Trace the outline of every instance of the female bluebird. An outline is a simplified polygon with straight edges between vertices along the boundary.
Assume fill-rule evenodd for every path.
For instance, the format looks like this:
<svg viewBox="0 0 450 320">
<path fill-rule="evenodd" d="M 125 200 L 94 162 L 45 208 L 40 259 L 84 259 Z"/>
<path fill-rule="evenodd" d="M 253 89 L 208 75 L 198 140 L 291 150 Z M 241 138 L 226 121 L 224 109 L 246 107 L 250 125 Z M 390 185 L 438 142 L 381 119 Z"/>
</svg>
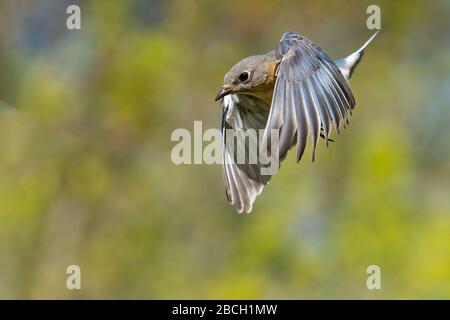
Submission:
<svg viewBox="0 0 450 320">
<path fill-rule="evenodd" d="M 373 35 L 361 48 L 346 58 L 334 61 L 314 43 L 296 32 L 286 32 L 282 37 L 275 50 L 265 54 L 252 56 L 244 59 L 231 68 L 224 78 L 224 83 L 215 101 L 221 100 L 223 108 L 222 119 L 223 173 L 227 198 L 238 212 L 250 212 L 256 197 L 272 177 L 261 172 L 265 166 L 259 158 L 255 161 L 238 161 L 239 156 L 236 150 L 234 140 L 248 153 L 264 146 L 270 146 L 271 136 L 275 131 L 278 143 L 276 152 L 278 159 L 283 160 L 290 148 L 297 145 L 297 161 L 301 160 L 309 135 L 312 142 L 313 161 L 318 138 L 322 136 L 328 144 L 332 126 L 339 133 L 340 126 L 348 124 L 348 119 L 355 104 L 355 99 L 350 88 L 348 80 L 363 56 L 364 50 L 378 32 Z M 263 135 L 259 137 L 245 133 L 249 130 L 263 130 Z M 229 138 L 229 130 L 233 137 Z"/>
</svg>

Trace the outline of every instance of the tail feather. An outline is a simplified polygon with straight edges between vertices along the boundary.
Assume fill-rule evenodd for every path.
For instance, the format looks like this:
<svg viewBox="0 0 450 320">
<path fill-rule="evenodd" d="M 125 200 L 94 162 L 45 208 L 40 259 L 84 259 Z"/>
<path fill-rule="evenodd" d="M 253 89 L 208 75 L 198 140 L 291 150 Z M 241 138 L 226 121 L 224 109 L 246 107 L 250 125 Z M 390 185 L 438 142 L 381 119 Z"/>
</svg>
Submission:
<svg viewBox="0 0 450 320">
<path fill-rule="evenodd" d="M 373 34 L 367 42 L 359 49 L 358 50 L 347 57 L 342 59 L 336 60 L 335 63 L 337 65 L 341 72 L 346 78 L 346 79 L 350 79 L 351 76 L 355 68 L 359 63 L 363 56 L 365 48 L 366 48 L 369 44 L 375 37 L 378 34 L 379 30 L 377 32 Z"/>
</svg>

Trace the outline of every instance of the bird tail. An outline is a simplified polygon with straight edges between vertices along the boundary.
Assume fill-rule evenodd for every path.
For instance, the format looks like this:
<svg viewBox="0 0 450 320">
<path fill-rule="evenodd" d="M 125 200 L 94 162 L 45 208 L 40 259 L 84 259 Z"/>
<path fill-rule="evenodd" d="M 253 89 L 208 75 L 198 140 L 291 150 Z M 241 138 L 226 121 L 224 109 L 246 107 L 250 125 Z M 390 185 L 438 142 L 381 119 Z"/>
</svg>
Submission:
<svg viewBox="0 0 450 320">
<path fill-rule="evenodd" d="M 350 78 L 356 66 L 358 65 L 362 58 L 364 53 L 364 50 L 375 37 L 378 34 L 379 30 L 377 32 L 373 34 L 367 42 L 359 49 L 358 50 L 347 57 L 342 59 L 336 60 L 335 63 L 338 67 L 346 79 Z"/>
</svg>

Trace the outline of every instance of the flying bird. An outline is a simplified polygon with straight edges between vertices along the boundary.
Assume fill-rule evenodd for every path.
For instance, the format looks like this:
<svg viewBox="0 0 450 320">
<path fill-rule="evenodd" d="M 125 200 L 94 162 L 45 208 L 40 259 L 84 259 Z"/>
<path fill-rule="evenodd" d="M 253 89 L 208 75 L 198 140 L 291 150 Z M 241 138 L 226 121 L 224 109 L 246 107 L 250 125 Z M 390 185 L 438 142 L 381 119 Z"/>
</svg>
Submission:
<svg viewBox="0 0 450 320">
<path fill-rule="evenodd" d="M 226 195 L 228 199 L 238 212 L 251 212 L 255 199 L 269 182 L 272 175 L 261 172 L 268 165 L 259 158 L 254 161 L 238 161 L 239 156 L 236 145 L 241 145 L 246 152 L 261 150 L 263 145 L 269 148 L 273 131 L 278 135 L 277 156 L 282 162 L 290 148 L 297 146 L 297 161 L 301 160 L 309 136 L 312 143 L 312 157 L 314 162 L 315 148 L 320 137 L 328 144 L 333 126 L 338 134 L 340 128 L 347 125 L 351 111 L 355 106 L 355 100 L 349 84 L 349 79 L 362 57 L 365 49 L 378 33 L 377 31 L 360 49 L 345 58 L 334 61 L 318 46 L 314 42 L 295 32 L 288 32 L 283 34 L 275 50 L 264 54 L 247 57 L 233 66 L 225 76 L 223 85 L 215 100 L 220 100 L 222 105 L 222 164 Z M 245 135 L 249 129 L 262 131 L 263 135 Z M 233 134 L 230 139 L 229 130 Z"/>
</svg>

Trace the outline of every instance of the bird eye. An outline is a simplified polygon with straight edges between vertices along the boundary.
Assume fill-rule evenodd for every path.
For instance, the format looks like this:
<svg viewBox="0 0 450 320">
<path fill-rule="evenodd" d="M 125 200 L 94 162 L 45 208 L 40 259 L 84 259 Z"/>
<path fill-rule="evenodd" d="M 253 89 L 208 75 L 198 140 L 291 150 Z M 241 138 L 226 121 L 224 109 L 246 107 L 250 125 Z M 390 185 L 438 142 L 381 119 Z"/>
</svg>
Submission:
<svg viewBox="0 0 450 320">
<path fill-rule="evenodd" d="M 248 80 L 249 78 L 249 72 L 244 72 L 239 75 L 239 80 L 242 82 L 244 82 Z"/>
</svg>

